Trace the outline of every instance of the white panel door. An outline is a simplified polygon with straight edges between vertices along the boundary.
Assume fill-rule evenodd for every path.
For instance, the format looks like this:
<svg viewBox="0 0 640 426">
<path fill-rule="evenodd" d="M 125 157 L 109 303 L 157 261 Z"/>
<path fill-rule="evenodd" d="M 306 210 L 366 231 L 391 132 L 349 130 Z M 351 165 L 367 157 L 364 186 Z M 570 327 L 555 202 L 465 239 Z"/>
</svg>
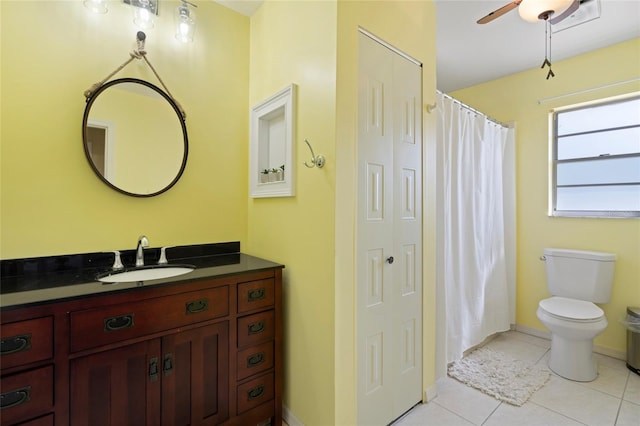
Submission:
<svg viewBox="0 0 640 426">
<path fill-rule="evenodd" d="M 392 264 L 393 274 L 393 331 L 392 335 L 393 385 L 393 418 L 398 417 L 422 399 L 422 117 L 421 113 L 422 97 L 422 68 L 397 54 L 393 54 L 393 121 L 394 125 L 393 180 L 393 255 L 396 261 Z"/>
<path fill-rule="evenodd" d="M 359 34 L 358 184 L 357 253 L 357 347 L 358 381 L 358 425 L 381 425 L 390 423 L 422 399 L 422 260 L 422 220 L 421 67 L 365 35 Z"/>
<path fill-rule="evenodd" d="M 357 275 L 357 345 L 358 391 L 358 425 L 388 424 L 392 419 L 393 399 L 390 385 L 392 381 L 389 355 L 392 342 L 392 293 L 393 269 L 387 260 L 393 253 L 393 112 L 390 106 L 393 71 L 389 55 L 378 52 L 380 45 L 360 33 L 359 56 L 358 170 Z"/>
</svg>

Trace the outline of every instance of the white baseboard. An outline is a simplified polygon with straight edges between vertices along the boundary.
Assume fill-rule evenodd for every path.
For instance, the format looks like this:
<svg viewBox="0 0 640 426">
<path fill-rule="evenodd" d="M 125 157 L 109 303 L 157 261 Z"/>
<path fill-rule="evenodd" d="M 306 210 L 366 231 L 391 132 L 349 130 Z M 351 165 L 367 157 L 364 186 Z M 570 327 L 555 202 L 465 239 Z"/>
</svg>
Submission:
<svg viewBox="0 0 640 426">
<path fill-rule="evenodd" d="M 283 420 L 290 426 L 304 426 L 304 423 L 297 418 L 295 416 L 288 408 L 288 407 L 283 404 L 282 408 L 283 414 Z"/>
<path fill-rule="evenodd" d="M 547 340 L 551 340 L 551 336 L 550 332 L 541 330 L 534 328 L 520 325 L 516 324 L 515 327 L 515 331 L 522 332 L 522 333 L 545 339 Z"/>
<path fill-rule="evenodd" d="M 429 387 L 424 390 L 423 402 L 427 403 L 431 401 L 436 397 L 437 397 L 437 393 L 436 384 L 434 383 L 433 385 Z"/>
<path fill-rule="evenodd" d="M 516 325 L 515 329 L 517 331 L 537 337 L 549 340 L 551 339 L 551 332 L 541 330 L 534 328 L 520 325 Z M 603 347 L 598 345 L 594 345 L 593 351 L 599 354 L 626 361 L 626 353 L 609 348 Z"/>
<path fill-rule="evenodd" d="M 626 362 L 626 353 L 621 351 L 614 350 L 610 348 L 603 347 L 598 345 L 594 345 L 594 352 L 603 355 L 618 359 Z"/>
</svg>

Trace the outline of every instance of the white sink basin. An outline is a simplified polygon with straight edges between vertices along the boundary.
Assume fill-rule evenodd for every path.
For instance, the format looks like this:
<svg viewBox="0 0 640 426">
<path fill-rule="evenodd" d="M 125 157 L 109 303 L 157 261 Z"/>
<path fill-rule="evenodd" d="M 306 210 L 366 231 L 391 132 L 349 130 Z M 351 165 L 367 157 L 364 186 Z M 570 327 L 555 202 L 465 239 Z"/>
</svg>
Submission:
<svg viewBox="0 0 640 426">
<path fill-rule="evenodd" d="M 153 265 L 129 270 L 117 271 L 112 271 L 97 277 L 98 280 L 105 283 L 111 283 L 134 282 L 153 280 L 175 277 L 192 272 L 196 268 L 190 265 L 175 265 L 161 266 Z"/>
</svg>

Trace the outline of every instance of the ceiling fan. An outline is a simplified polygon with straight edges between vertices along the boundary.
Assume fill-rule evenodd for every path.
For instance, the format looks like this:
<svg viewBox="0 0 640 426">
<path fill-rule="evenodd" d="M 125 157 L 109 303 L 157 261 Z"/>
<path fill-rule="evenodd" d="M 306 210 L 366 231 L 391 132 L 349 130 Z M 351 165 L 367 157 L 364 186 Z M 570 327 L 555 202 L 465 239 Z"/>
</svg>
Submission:
<svg viewBox="0 0 640 426">
<path fill-rule="evenodd" d="M 490 22 L 516 8 L 517 8 L 521 17 L 525 20 L 532 22 L 536 22 L 540 20 L 547 21 L 553 24 L 560 22 L 574 13 L 585 0 L 515 0 L 488 14 L 477 21 L 478 24 L 484 24 Z"/>
<path fill-rule="evenodd" d="M 550 25 L 559 23 L 576 12 L 582 3 L 593 0 L 515 0 L 481 18 L 476 23 L 483 24 L 490 22 L 516 8 L 518 8 L 519 15 L 523 19 L 530 22 L 536 22 L 541 21 L 545 22 L 545 57 L 541 67 L 542 68 L 548 67 L 547 80 L 555 75 L 552 70 L 551 55 L 551 46 Z"/>
</svg>

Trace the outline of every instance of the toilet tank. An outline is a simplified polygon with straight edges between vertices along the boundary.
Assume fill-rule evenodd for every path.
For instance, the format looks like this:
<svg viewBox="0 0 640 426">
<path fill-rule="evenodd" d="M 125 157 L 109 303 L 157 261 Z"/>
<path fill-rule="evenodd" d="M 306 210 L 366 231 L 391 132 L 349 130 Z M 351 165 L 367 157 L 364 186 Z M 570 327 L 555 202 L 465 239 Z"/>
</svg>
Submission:
<svg viewBox="0 0 640 426">
<path fill-rule="evenodd" d="M 544 257 L 546 268 L 547 286 L 549 291 L 552 295 L 600 303 L 607 303 L 610 299 L 616 255 L 611 253 L 551 248 L 545 248 Z"/>
</svg>

